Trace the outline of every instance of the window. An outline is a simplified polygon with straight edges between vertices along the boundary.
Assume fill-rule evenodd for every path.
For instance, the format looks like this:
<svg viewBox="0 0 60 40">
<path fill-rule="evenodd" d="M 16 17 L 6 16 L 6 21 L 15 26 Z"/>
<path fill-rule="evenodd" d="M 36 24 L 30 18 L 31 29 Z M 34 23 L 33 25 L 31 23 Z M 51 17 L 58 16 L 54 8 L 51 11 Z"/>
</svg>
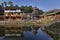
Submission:
<svg viewBox="0 0 60 40">
<path fill-rule="evenodd" d="M 19 13 L 18 13 L 19 15 L 21 14 Z"/>
<path fill-rule="evenodd" d="M 9 17 L 6 17 L 6 19 L 9 19 Z"/>
</svg>

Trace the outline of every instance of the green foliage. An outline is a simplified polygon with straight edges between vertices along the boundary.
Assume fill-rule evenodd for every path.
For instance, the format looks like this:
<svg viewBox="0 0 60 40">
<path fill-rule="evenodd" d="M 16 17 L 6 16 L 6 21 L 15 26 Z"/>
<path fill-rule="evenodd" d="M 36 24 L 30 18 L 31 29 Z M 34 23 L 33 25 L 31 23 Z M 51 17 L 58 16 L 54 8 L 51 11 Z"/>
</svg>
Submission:
<svg viewBox="0 0 60 40">
<path fill-rule="evenodd" d="M 21 6 L 21 8 L 23 8 L 25 13 L 31 13 L 32 11 L 32 6 Z"/>
<path fill-rule="evenodd" d="M 5 2 L 1 3 L 2 8 L 3 7 L 7 7 L 7 5 L 11 6 L 12 8 L 14 5 L 13 6 L 13 2 L 9 1 L 10 2 Z"/>
<path fill-rule="evenodd" d="M 7 2 L 4 2 L 4 7 L 7 7 Z"/>
<path fill-rule="evenodd" d="M 58 38 L 58 40 L 60 40 L 60 35 L 56 38 Z"/>
<path fill-rule="evenodd" d="M 0 4 L 0 9 L 2 9 L 2 6 Z"/>
<path fill-rule="evenodd" d="M 4 7 L 4 3 L 1 3 L 1 6 Z"/>
<path fill-rule="evenodd" d="M 8 2 L 9 6 L 13 7 L 13 5 L 14 7 L 13 2 L 10 1 Z"/>
<path fill-rule="evenodd" d="M 41 15 L 44 13 L 43 10 L 39 10 L 38 8 L 38 11 L 40 14 Z"/>
<path fill-rule="evenodd" d="M 32 13 L 33 11 L 33 7 L 31 6 L 21 6 L 21 8 L 23 8 L 25 13 Z M 36 13 L 40 15 L 41 13 L 42 15 L 43 11 L 39 9 L 38 9 Z"/>
<path fill-rule="evenodd" d="M 20 7 L 17 5 L 15 5 L 15 7 Z"/>
<path fill-rule="evenodd" d="M 7 2 L 5 2 L 1 3 L 2 8 L 3 7 L 8 7 L 6 6 L 11 7 L 20 7 L 17 5 L 14 6 L 13 2 L 9 1 Z M 33 7 L 31 6 L 21 6 L 21 8 L 23 8 L 25 13 L 32 13 L 33 9 Z M 43 11 L 39 9 L 38 10 L 36 13 L 39 15 L 43 13 Z"/>
</svg>

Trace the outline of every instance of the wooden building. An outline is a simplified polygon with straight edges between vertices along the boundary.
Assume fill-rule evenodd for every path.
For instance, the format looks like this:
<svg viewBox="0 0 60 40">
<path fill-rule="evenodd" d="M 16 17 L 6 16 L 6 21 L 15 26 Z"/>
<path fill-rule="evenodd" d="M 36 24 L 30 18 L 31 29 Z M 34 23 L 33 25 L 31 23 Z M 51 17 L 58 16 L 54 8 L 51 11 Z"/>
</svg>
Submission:
<svg viewBox="0 0 60 40">
<path fill-rule="evenodd" d="M 18 21 L 22 20 L 24 16 L 23 11 L 25 9 L 23 9 L 19 7 L 6 7 L 2 10 L 5 10 L 2 12 L 5 12 L 0 15 L 4 14 L 3 15 L 4 20 L 4 24 L 8 24 L 8 26 L 4 26 L 5 28 L 4 32 L 5 30 L 5 36 L 21 36 L 21 31 L 20 27 L 14 26 L 11 26 L 11 24 L 14 25 L 13 24 L 17 24 L 18 22 Z M 15 23 L 15 22 L 16 22 L 17 23 Z"/>
<path fill-rule="evenodd" d="M 21 20 L 23 17 L 23 9 L 19 7 L 8 7 L 4 8 L 4 16 L 5 18 L 3 19 L 8 20 Z"/>
<path fill-rule="evenodd" d="M 40 15 L 40 21 L 43 21 L 44 20 L 48 22 L 51 21 L 56 21 L 60 20 L 60 11 L 55 11 L 57 12 L 49 13 L 45 13 L 42 15 Z"/>
<path fill-rule="evenodd" d="M 4 10 L 1 6 L 0 8 L 0 21 L 3 20 L 4 20 Z"/>
<path fill-rule="evenodd" d="M 45 17 L 49 20 L 52 21 L 56 20 L 60 20 L 60 11 L 56 12 L 55 12 L 48 14 L 47 13 Z"/>
</svg>

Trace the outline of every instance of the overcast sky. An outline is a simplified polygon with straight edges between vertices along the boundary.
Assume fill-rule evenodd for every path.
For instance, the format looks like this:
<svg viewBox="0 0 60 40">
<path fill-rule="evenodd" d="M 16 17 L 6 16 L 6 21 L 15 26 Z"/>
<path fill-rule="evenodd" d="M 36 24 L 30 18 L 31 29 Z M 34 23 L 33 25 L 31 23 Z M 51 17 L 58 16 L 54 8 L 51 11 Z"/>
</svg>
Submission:
<svg viewBox="0 0 60 40">
<path fill-rule="evenodd" d="M 16 4 L 20 6 L 25 5 L 30 6 L 28 5 L 36 6 L 40 9 L 44 10 L 45 11 L 51 10 L 54 9 L 60 9 L 60 0 L 0 0 L 0 3 L 6 1 L 6 2 L 11 1 L 12 1 L 15 6 Z"/>
</svg>

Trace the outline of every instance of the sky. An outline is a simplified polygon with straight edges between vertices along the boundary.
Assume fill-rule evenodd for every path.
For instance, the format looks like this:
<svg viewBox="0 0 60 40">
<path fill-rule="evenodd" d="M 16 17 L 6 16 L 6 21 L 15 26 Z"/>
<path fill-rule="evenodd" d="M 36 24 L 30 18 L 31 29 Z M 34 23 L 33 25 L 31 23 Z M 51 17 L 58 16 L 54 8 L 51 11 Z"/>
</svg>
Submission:
<svg viewBox="0 0 60 40">
<path fill-rule="evenodd" d="M 15 6 L 16 4 L 20 6 L 24 5 L 24 6 L 28 5 L 26 6 L 34 6 L 32 7 L 36 6 L 40 9 L 46 11 L 48 11 L 54 9 L 60 9 L 60 0 L 0 0 L 0 4 L 1 3 L 5 1 L 8 2 L 8 1 L 12 1 Z"/>
</svg>

